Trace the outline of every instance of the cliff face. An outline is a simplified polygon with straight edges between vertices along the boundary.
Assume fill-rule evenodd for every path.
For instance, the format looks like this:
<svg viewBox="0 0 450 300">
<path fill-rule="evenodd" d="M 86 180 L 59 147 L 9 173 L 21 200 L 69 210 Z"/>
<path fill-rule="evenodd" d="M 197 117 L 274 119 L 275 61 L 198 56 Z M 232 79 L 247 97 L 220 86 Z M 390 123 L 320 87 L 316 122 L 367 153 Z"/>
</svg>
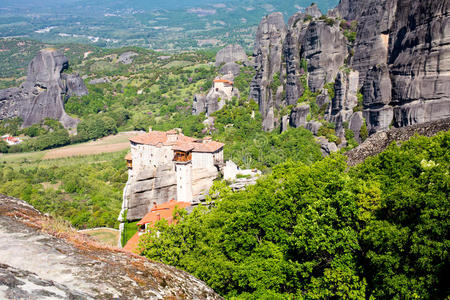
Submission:
<svg viewBox="0 0 450 300">
<path fill-rule="evenodd" d="M 141 219 L 149 212 L 154 205 L 154 201 L 157 204 L 161 204 L 177 198 L 177 187 L 176 172 L 172 170 L 171 166 L 167 165 L 156 168 L 148 168 L 136 170 L 134 176 L 129 176 L 128 182 L 124 192 L 123 211 L 127 210 L 126 219 L 132 221 Z"/>
<path fill-rule="evenodd" d="M 129 254 L 114 248 L 109 248 L 96 243 L 88 237 L 61 227 L 54 223 L 55 221 L 44 216 L 23 201 L 0 195 L 0 299 L 7 299 L 196 299 L 222 299 L 204 283 L 187 273 L 166 265 L 150 261 L 144 258 Z"/>
<path fill-rule="evenodd" d="M 133 170 L 133 173 L 129 173 L 129 177 L 125 187 L 123 197 L 122 211 L 119 218 L 120 221 L 125 221 L 123 218 L 126 210 L 126 219 L 129 221 L 134 221 L 142 219 L 153 207 L 155 202 L 158 206 L 173 199 L 177 200 L 177 173 L 173 170 L 173 166 L 169 165 L 163 165 L 155 168 L 149 167 Z M 197 168 L 192 170 L 192 193 L 194 202 L 198 202 L 204 198 L 204 193 L 210 189 L 219 172 L 215 169 Z"/>
<path fill-rule="evenodd" d="M 281 16 L 272 15 L 262 20 L 255 41 L 256 74 L 251 87 L 251 96 L 258 101 L 263 118 L 263 129 L 272 130 L 279 122 L 276 116 L 276 110 L 285 105 L 294 105 L 291 115 L 294 119 L 289 122 L 291 126 L 312 128 L 312 122 L 299 121 L 299 111 L 306 111 L 295 107 L 307 88 L 314 94 L 318 107 L 329 105 L 319 117 L 334 123 L 337 135 L 343 138 L 344 126 L 358 134 L 354 137 L 359 140 L 359 129 L 365 121 L 370 134 L 388 129 L 392 126 L 401 127 L 450 117 L 450 41 L 449 0 L 436 1 L 432 0 L 417 1 L 399 0 L 341 0 L 338 6 L 323 17 L 313 6 L 290 18 L 285 35 Z M 285 93 L 280 93 L 281 97 L 275 97 L 268 87 L 279 70 L 280 85 L 285 87 Z M 327 83 L 333 86 L 334 97 L 329 94 L 330 88 Z M 277 51 L 281 41 L 283 52 Z"/>
<path fill-rule="evenodd" d="M 12 88 L 4 90 L 0 90 L 0 119 L 19 117 L 23 119 L 23 126 L 29 126 L 38 123 L 46 118 L 50 118 L 58 120 L 67 128 L 72 128 L 76 126 L 77 121 L 66 114 L 64 110 L 64 100 L 71 96 L 79 96 L 86 95 L 88 92 L 81 78 L 77 75 L 69 75 L 61 73 L 68 68 L 68 60 L 61 52 L 50 49 L 46 49 L 40 51 L 37 55 L 30 63 L 28 67 L 28 73 L 26 82 L 20 88 Z"/>
<path fill-rule="evenodd" d="M 284 73 L 282 67 L 282 54 L 283 42 L 288 32 L 281 13 L 273 13 L 262 19 L 257 30 L 254 51 L 255 64 L 256 74 L 251 84 L 250 97 L 254 99 L 259 104 L 259 108 L 263 118 L 263 128 L 266 130 L 273 130 L 276 124 L 275 109 L 281 106 L 283 91 L 283 86 L 276 83 L 273 77 L 277 74 L 281 83 L 284 79 Z"/>
</svg>

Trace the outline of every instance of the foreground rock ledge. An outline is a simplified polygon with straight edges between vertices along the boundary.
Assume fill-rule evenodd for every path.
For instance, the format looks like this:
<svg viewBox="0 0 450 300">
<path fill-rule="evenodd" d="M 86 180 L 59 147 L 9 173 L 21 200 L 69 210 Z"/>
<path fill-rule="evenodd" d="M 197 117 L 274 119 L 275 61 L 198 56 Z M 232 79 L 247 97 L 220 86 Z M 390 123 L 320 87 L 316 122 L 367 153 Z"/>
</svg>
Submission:
<svg viewBox="0 0 450 300">
<path fill-rule="evenodd" d="M 183 271 L 111 248 L 100 245 L 84 235 L 69 231 L 58 230 L 54 220 L 49 219 L 23 201 L 0 194 L 0 299 L 143 299 L 223 299 L 210 288 L 205 283 Z"/>
<path fill-rule="evenodd" d="M 379 132 L 371 136 L 365 141 L 357 147 L 345 153 L 347 157 L 347 162 L 350 167 L 361 163 L 369 157 L 377 155 L 386 149 L 392 142 L 398 142 L 407 141 L 415 135 L 419 135 L 429 137 L 433 136 L 440 132 L 450 130 L 450 118 L 445 119 L 399 128 L 395 128 L 391 130 Z"/>
</svg>

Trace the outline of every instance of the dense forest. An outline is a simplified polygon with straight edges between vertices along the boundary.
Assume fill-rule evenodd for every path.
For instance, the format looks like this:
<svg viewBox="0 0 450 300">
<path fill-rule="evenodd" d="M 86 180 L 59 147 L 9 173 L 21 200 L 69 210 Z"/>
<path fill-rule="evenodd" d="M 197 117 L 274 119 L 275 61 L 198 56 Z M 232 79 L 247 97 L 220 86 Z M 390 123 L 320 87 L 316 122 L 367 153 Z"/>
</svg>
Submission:
<svg viewBox="0 0 450 300">
<path fill-rule="evenodd" d="M 210 207 L 201 206 L 188 215 L 182 211 L 175 212 L 180 222 L 176 225 L 170 225 L 161 220 L 154 229 L 144 237 L 140 244 L 141 255 L 179 267 L 202 279 L 219 293 L 229 298 L 295 299 L 299 298 L 318 299 L 331 298 L 444 299 L 449 293 L 446 275 L 449 265 L 449 186 L 450 132 L 443 132 L 432 138 L 417 137 L 399 146 L 393 143 L 385 152 L 349 169 L 344 156 L 336 155 L 310 165 L 290 161 L 275 166 L 272 173 L 244 191 L 233 193 L 224 183 L 218 183 L 213 187 L 214 205 Z"/>
</svg>

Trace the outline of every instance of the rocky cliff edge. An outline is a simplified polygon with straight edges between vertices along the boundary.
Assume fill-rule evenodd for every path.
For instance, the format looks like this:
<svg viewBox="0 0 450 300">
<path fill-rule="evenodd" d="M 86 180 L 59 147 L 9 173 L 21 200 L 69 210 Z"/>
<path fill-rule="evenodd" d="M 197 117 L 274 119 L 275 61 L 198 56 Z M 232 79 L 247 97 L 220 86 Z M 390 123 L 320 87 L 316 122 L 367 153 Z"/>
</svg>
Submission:
<svg viewBox="0 0 450 300">
<path fill-rule="evenodd" d="M 171 299 L 222 299 L 214 291 L 201 281 L 183 271 L 130 254 L 98 244 L 88 237 L 69 229 L 53 219 L 45 216 L 23 201 L 0 194 L 0 299 Z"/>
</svg>

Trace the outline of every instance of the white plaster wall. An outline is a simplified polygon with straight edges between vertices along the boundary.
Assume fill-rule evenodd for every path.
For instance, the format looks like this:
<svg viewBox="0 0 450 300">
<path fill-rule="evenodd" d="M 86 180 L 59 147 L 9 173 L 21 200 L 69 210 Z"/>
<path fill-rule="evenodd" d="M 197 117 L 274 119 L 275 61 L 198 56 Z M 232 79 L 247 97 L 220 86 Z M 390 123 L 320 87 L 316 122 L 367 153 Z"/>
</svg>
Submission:
<svg viewBox="0 0 450 300">
<path fill-rule="evenodd" d="M 192 194 L 192 165 L 193 164 L 190 163 L 186 164 L 176 164 L 177 187 L 177 201 L 186 202 L 192 202 L 193 199 Z"/>
<path fill-rule="evenodd" d="M 238 167 L 233 161 L 229 160 L 230 161 L 227 161 L 225 166 L 224 169 L 224 179 L 227 180 L 235 180 L 238 173 Z"/>
<path fill-rule="evenodd" d="M 206 169 L 210 168 L 214 168 L 213 154 L 211 153 L 207 153 L 193 152 L 192 155 L 192 165 L 194 169 L 199 168 L 206 168 Z"/>
<path fill-rule="evenodd" d="M 233 87 L 232 85 L 226 84 L 222 82 L 215 82 L 214 85 L 214 92 L 217 88 L 218 89 L 222 91 L 226 94 L 228 99 L 226 100 L 231 100 L 232 95 Z"/>
<path fill-rule="evenodd" d="M 131 153 L 133 161 L 133 168 L 141 168 L 147 166 L 158 166 L 162 165 L 171 164 L 173 159 L 173 151 L 170 146 L 163 146 L 159 147 L 155 146 L 147 145 L 136 144 L 135 146 L 131 145 Z"/>
</svg>

